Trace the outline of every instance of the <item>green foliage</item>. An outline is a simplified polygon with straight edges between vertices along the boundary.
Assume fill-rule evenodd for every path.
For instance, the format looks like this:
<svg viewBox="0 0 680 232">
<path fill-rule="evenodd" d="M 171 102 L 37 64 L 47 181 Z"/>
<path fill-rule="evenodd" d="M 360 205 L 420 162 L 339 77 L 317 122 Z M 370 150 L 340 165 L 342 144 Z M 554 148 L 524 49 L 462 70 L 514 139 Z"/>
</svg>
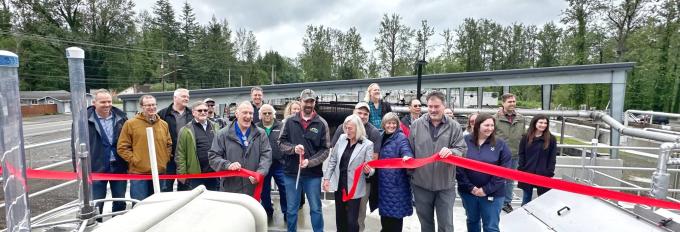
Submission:
<svg viewBox="0 0 680 232">
<path fill-rule="evenodd" d="M 677 1 L 624 0 L 618 1 L 586 0 L 565 0 L 568 4 L 560 18 L 562 27 L 550 21 L 542 26 L 517 23 L 502 25 L 494 20 L 482 18 L 467 18 L 462 23 L 444 28 L 432 28 L 425 17 L 420 19 L 420 26 L 413 28 L 398 14 L 384 14 L 377 27 L 378 33 L 374 39 L 376 50 L 366 50 L 361 42 L 362 36 L 355 27 L 341 30 L 323 25 L 308 25 L 302 37 L 302 50 L 297 57 L 283 57 L 276 50 L 262 53 L 254 32 L 244 27 L 233 29 L 226 20 L 213 17 L 208 23 L 198 24 L 193 7 L 187 2 L 175 9 L 168 0 L 157 0 L 150 11 L 135 12 L 133 0 L 33 1 L 2 1 L 0 8 L 0 48 L 17 53 L 20 57 L 21 90 L 45 90 L 68 89 L 68 76 L 64 48 L 77 45 L 86 51 L 85 67 L 87 87 L 121 90 L 135 84 L 153 84 L 153 89 L 161 92 L 163 80 L 167 91 L 177 87 L 204 88 L 235 86 L 246 85 L 264 85 L 285 83 L 413 75 L 415 62 L 425 57 L 428 63 L 423 69 L 426 74 L 478 71 L 635 61 L 636 67 L 629 73 L 626 85 L 626 108 L 676 112 L 680 110 L 680 29 L 680 16 Z M 578 108 L 581 104 L 603 110 L 609 103 L 610 87 L 606 85 L 553 85 L 553 106 Z M 512 89 L 524 107 L 540 107 L 541 86 L 517 86 Z M 435 45 L 430 41 L 443 41 Z"/>
</svg>

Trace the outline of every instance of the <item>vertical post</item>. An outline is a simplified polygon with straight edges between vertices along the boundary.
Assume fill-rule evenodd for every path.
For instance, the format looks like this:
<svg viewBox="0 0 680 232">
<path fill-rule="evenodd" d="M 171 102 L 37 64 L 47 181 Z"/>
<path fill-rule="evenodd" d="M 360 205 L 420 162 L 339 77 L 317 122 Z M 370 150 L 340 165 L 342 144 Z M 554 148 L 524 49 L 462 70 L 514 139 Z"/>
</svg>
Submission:
<svg viewBox="0 0 680 232">
<path fill-rule="evenodd" d="M 678 144 L 670 143 L 662 143 L 660 146 L 659 156 L 656 171 L 652 175 L 652 182 L 650 191 L 650 195 L 655 198 L 665 200 L 667 195 L 670 182 L 670 175 L 667 170 L 667 164 L 670 158 L 670 154 L 674 148 L 679 148 L 680 146 Z"/>
<path fill-rule="evenodd" d="M 620 123 L 623 123 L 623 113 L 625 93 L 626 77 L 626 71 L 612 71 L 612 79 L 610 99 L 611 103 L 611 116 Z M 610 146 L 620 146 L 620 131 L 612 129 L 610 132 Z M 610 149 L 611 159 L 618 159 L 618 149 Z"/>
<path fill-rule="evenodd" d="M 152 178 L 154 193 L 160 193 L 160 186 L 158 169 L 156 156 L 155 143 L 153 129 L 152 127 L 147 127 L 146 129 L 147 139 L 149 154 L 151 170 L 152 174 Z"/>
<path fill-rule="evenodd" d="M 271 84 L 274 85 L 274 65 L 271 65 Z"/>
<path fill-rule="evenodd" d="M 463 108 L 467 107 L 465 105 L 465 89 L 466 88 L 462 87 L 460 88 L 459 89 L 459 100 L 460 108 Z"/>
<path fill-rule="evenodd" d="M 18 71 L 19 63 L 17 55 L 8 51 L 0 50 L 0 147 L 2 171 L 3 180 L 2 185 L 4 194 L 5 212 L 7 231 L 30 231 L 30 213 L 26 182 L 26 170 L 23 136 L 22 121 L 19 96 L 19 88 Z"/>
<path fill-rule="evenodd" d="M 422 95 L 421 88 L 422 76 L 423 66 L 428 63 L 426 62 L 424 59 L 417 62 L 417 96 L 416 94 L 417 99 L 421 100 Z"/>
<path fill-rule="evenodd" d="M 176 53 L 174 53 L 173 71 L 173 75 L 174 89 L 176 89 L 178 88 L 177 79 L 177 60 L 178 54 Z"/>
<path fill-rule="evenodd" d="M 565 131 L 565 126 L 566 120 L 564 116 L 562 116 L 561 121 L 560 140 L 560 144 L 564 144 L 564 138 L 565 134 L 564 129 Z M 565 155 L 563 151 L 565 149 L 561 147 L 560 150 L 560 155 L 564 156 Z"/>
<path fill-rule="evenodd" d="M 244 86 L 243 85 L 243 79 L 241 74 L 240 76 L 240 87 Z"/>
<path fill-rule="evenodd" d="M 503 94 L 510 93 L 510 86 L 503 86 Z"/>
<path fill-rule="evenodd" d="M 231 69 L 228 69 L 228 87 L 231 87 Z"/>
<path fill-rule="evenodd" d="M 550 110 L 551 96 L 551 89 L 552 89 L 550 84 L 544 84 L 546 85 L 542 85 L 542 109 L 545 110 Z"/>
<path fill-rule="evenodd" d="M 85 97 L 86 92 L 84 65 L 84 50 L 77 47 L 71 47 L 66 49 L 66 57 L 68 61 L 71 97 L 71 105 L 73 124 L 73 130 L 72 147 L 76 156 L 76 170 L 80 188 L 80 192 L 79 196 L 82 203 L 79 218 L 86 220 L 95 216 L 96 212 L 92 203 L 92 180 L 90 176 L 89 151 L 89 142 L 87 118 L 87 105 Z"/>
<path fill-rule="evenodd" d="M 483 102 L 483 87 L 478 87 L 477 90 L 477 108 L 480 109 L 482 108 Z"/>
</svg>

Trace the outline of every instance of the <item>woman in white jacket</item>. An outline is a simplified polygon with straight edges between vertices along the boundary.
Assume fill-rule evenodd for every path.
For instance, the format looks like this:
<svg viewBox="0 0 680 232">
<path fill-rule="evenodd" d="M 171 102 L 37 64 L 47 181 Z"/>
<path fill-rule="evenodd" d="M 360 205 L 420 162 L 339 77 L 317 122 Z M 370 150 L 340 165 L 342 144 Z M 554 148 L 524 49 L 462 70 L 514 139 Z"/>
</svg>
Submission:
<svg viewBox="0 0 680 232">
<path fill-rule="evenodd" d="M 352 199 L 346 202 L 342 202 L 342 192 L 349 193 L 351 189 L 354 178 L 354 170 L 363 163 L 371 160 L 373 151 L 373 143 L 366 138 L 366 133 L 361 119 L 355 115 L 351 115 L 344 120 L 343 127 L 345 133 L 341 135 L 331 152 L 329 162 L 324 174 L 323 188 L 325 192 L 334 192 L 336 213 L 336 221 L 337 231 L 359 231 L 358 217 L 361 199 L 365 194 L 366 177 L 372 175 L 374 171 L 369 165 L 364 166 L 363 172 L 356 188 L 355 194 Z"/>
</svg>

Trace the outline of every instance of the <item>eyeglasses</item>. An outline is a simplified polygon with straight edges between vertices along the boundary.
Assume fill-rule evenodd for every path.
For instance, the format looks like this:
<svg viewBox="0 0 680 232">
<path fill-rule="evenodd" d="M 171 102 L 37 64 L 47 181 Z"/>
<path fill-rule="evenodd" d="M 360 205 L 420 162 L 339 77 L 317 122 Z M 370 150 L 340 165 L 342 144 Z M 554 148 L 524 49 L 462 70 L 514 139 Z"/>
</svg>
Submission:
<svg viewBox="0 0 680 232">
<path fill-rule="evenodd" d="M 412 105 L 412 107 L 421 107 L 421 105 Z"/>
<path fill-rule="evenodd" d="M 157 105 L 155 104 L 146 104 L 141 106 L 145 107 L 154 107 Z"/>
<path fill-rule="evenodd" d="M 206 109 L 197 109 L 199 110 L 194 110 L 200 113 L 206 113 L 209 111 Z"/>
<path fill-rule="evenodd" d="M 274 113 L 270 112 L 262 112 L 263 115 L 271 115 Z"/>
<path fill-rule="evenodd" d="M 205 104 L 209 107 L 213 107 L 216 105 L 212 104 Z"/>
</svg>

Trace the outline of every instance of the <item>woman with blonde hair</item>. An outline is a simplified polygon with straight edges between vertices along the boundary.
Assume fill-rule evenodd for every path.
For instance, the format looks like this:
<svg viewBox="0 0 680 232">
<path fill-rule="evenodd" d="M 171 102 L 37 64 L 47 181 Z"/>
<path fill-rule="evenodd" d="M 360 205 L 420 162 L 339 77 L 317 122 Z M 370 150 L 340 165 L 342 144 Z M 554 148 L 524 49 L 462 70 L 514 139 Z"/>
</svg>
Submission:
<svg viewBox="0 0 680 232">
<path fill-rule="evenodd" d="M 354 180 L 354 170 L 365 162 L 371 161 L 373 150 L 373 143 L 367 139 L 366 133 L 361 119 L 356 115 L 350 115 L 344 120 L 343 127 L 345 133 L 341 135 L 333 149 L 331 151 L 327 168 L 324 172 L 323 185 L 324 192 L 334 192 L 335 199 L 336 219 L 337 231 L 359 231 L 359 224 L 358 222 L 361 199 L 366 193 L 366 178 L 374 173 L 373 169 L 367 165 L 362 169 L 365 175 L 361 175 L 356 188 L 355 194 L 351 200 L 343 203 L 343 192 L 349 193 Z"/>
<path fill-rule="evenodd" d="M 302 105 L 300 101 L 294 100 L 288 103 L 285 108 L 284 111 L 283 117 L 284 119 L 291 115 L 295 114 L 301 111 L 302 107 Z"/>
<path fill-rule="evenodd" d="M 368 86 L 364 100 L 368 103 L 370 112 L 369 119 L 370 123 L 377 128 L 381 128 L 381 121 L 383 116 L 389 112 L 392 112 L 391 105 L 387 102 L 385 102 L 382 98 L 380 87 L 377 83 L 373 83 Z"/>
</svg>

